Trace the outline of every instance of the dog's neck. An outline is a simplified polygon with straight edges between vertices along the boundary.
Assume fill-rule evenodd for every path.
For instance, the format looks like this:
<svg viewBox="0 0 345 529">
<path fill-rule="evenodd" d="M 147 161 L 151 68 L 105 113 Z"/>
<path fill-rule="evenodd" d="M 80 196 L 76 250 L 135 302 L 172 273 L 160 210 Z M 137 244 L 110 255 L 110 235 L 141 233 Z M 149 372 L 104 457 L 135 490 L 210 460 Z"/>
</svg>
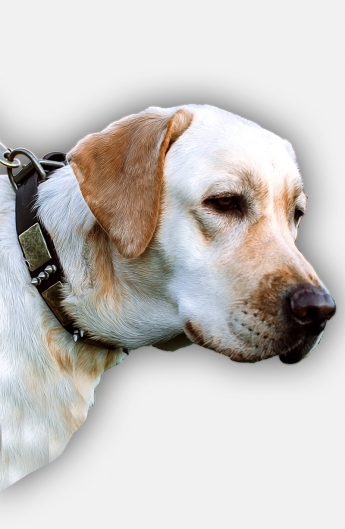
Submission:
<svg viewBox="0 0 345 529">
<path fill-rule="evenodd" d="M 38 197 L 38 215 L 52 238 L 63 267 L 65 279 L 63 306 L 79 327 L 99 339 L 120 345 L 131 349 L 161 341 L 179 334 L 182 330 L 178 317 L 176 305 L 169 299 L 166 281 L 167 273 L 163 278 L 160 271 L 165 264 L 155 243 L 138 259 L 126 259 L 121 256 L 106 234 L 98 224 L 83 199 L 76 179 L 70 166 L 58 170 L 44 183 L 39 186 Z"/>
<path fill-rule="evenodd" d="M 17 237 L 15 222 L 15 196 L 7 176 L 0 176 L 0 313 L 0 437 L 1 441 L 0 460 L 0 490 L 59 456 L 73 434 L 86 419 L 87 413 L 94 400 L 94 391 L 104 371 L 122 361 L 126 356 L 119 348 L 112 351 L 73 341 L 72 335 L 63 329 L 34 286 L 30 284 L 30 278 Z"/>
</svg>

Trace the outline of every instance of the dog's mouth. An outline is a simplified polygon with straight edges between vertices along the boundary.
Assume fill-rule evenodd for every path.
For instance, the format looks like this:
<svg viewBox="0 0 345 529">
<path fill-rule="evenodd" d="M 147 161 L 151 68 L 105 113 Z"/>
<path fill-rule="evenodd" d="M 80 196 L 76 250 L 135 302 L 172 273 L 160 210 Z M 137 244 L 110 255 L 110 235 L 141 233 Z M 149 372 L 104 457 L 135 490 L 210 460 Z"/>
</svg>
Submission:
<svg viewBox="0 0 345 529">
<path fill-rule="evenodd" d="M 296 364 L 308 356 L 318 345 L 323 335 L 323 330 L 320 334 L 312 336 L 303 336 L 293 344 L 286 348 L 284 352 L 277 355 L 281 361 L 286 364 Z M 236 354 L 231 351 L 231 355 L 227 355 L 233 360 L 239 362 L 255 362 L 276 356 L 274 353 L 266 354 L 259 356 L 254 355 L 244 356 L 240 353 Z M 223 352 L 222 350 L 217 352 Z"/>
<path fill-rule="evenodd" d="M 306 358 L 319 343 L 323 335 L 323 330 L 318 334 L 301 336 L 291 344 L 285 340 L 279 343 L 272 343 L 267 351 L 259 354 L 251 352 L 246 354 L 239 350 L 223 347 L 214 340 L 206 339 L 199 326 L 189 321 L 185 326 L 185 332 L 188 344 L 195 343 L 199 345 L 215 351 L 229 357 L 232 360 L 238 362 L 251 363 L 270 358 L 277 355 L 281 361 L 286 364 L 295 364 Z M 284 351 L 278 353 L 277 348 Z"/>
<path fill-rule="evenodd" d="M 300 339 L 295 345 L 291 347 L 285 352 L 278 355 L 281 361 L 286 364 L 294 364 L 299 362 L 303 359 L 307 357 L 311 352 L 318 344 L 322 337 L 323 332 L 319 334 L 319 335 Z"/>
</svg>

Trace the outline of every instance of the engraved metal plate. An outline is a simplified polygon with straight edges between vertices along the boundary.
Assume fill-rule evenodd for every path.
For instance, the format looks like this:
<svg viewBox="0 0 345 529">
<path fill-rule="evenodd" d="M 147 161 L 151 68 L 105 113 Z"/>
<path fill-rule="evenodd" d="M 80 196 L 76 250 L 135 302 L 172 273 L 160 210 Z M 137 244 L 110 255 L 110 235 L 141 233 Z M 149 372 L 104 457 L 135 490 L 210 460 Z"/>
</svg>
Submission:
<svg viewBox="0 0 345 529">
<path fill-rule="evenodd" d="M 34 271 L 42 265 L 51 259 L 51 256 L 47 246 L 42 232 L 38 222 L 19 235 L 19 239 L 24 255 L 27 260 L 30 271 Z"/>
<path fill-rule="evenodd" d="M 62 300 L 61 291 L 62 284 L 59 280 L 58 282 L 54 284 L 50 287 L 41 293 L 47 303 L 57 318 L 64 326 L 68 325 L 72 321 L 68 315 L 66 314 L 61 306 L 61 298 Z"/>
</svg>

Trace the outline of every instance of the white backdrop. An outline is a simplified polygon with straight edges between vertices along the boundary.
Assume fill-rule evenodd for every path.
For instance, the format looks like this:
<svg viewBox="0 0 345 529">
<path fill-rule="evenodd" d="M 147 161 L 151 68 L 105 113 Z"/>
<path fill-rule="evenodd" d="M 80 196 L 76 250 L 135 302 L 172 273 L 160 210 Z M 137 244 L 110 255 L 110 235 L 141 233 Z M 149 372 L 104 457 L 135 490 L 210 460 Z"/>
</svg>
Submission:
<svg viewBox="0 0 345 529">
<path fill-rule="evenodd" d="M 121 529 L 193 528 L 337 529 L 344 528 L 345 448 L 345 355 L 342 341 L 344 294 L 344 185 L 345 177 L 344 86 L 345 58 L 344 7 L 340 2 L 236 0 L 228 3 L 217 0 L 161 2 L 65 1 L 1 1 L 0 137 L 9 147 L 24 146 L 41 155 L 51 150 L 69 150 L 78 139 L 125 115 L 151 106 L 171 106 L 184 103 L 208 103 L 233 111 L 289 139 L 295 147 L 309 198 L 308 212 L 302 223 L 298 243 L 336 300 L 339 312 L 327 327 L 322 343 L 305 361 L 289 367 L 276 358 L 256 364 L 237 364 L 222 356 L 196 346 L 168 354 L 150 347 L 134 350 L 123 364 L 106 373 L 96 393 L 96 405 L 59 459 L 0 493 L 0 527 L 35 529 L 114 527 Z"/>
</svg>

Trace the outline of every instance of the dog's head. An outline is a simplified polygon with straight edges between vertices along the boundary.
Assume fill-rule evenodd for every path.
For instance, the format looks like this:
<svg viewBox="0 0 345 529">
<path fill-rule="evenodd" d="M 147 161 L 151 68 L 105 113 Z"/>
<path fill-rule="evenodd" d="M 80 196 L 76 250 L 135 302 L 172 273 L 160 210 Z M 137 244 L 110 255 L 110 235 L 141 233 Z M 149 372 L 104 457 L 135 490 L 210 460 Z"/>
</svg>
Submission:
<svg viewBox="0 0 345 529">
<path fill-rule="evenodd" d="M 214 107 L 192 105 L 168 110 L 154 108 L 118 121 L 100 133 L 87 136 L 69 153 L 68 158 L 78 180 L 83 197 L 97 221 L 112 242 L 120 257 L 135 265 L 143 280 L 152 285 L 156 281 L 167 304 L 173 308 L 175 321 L 192 341 L 226 355 L 234 360 L 252 362 L 277 355 L 286 363 L 294 363 L 306 356 L 319 340 L 327 321 L 335 312 L 334 302 L 310 265 L 295 246 L 298 226 L 305 211 L 307 201 L 293 149 L 289 143 L 249 121 Z M 163 319 L 168 335 L 172 331 Z"/>
</svg>

